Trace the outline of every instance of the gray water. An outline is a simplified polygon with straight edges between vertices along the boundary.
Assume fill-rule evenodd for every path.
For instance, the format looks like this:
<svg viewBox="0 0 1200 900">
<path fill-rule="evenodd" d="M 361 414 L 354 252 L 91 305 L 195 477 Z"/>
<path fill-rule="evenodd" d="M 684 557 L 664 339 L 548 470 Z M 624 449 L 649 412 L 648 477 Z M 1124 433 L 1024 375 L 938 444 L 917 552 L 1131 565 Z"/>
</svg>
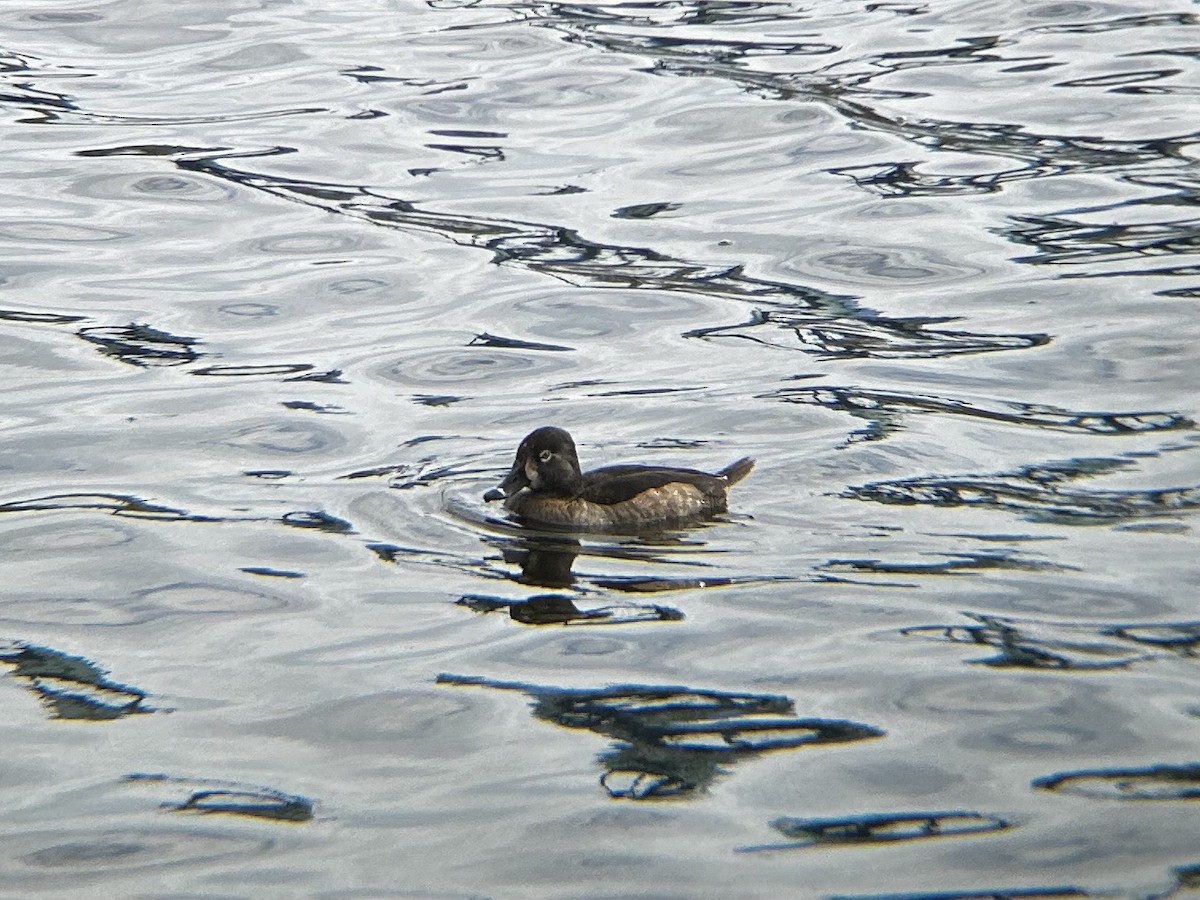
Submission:
<svg viewBox="0 0 1200 900">
<path fill-rule="evenodd" d="M 2 183 L 0 594 L 0 894 L 6 897 L 634 898 L 1194 896 L 1200 883 L 1197 510 L 1200 506 L 1197 348 L 1200 10 L 1188 2 L 671 2 L 632 4 L 39 0 L 0 7 Z M 527 431 L 550 422 L 572 430 L 585 465 L 655 461 L 714 470 L 745 454 L 759 461 L 718 522 L 664 534 L 570 537 L 529 532 L 483 501 Z"/>
</svg>

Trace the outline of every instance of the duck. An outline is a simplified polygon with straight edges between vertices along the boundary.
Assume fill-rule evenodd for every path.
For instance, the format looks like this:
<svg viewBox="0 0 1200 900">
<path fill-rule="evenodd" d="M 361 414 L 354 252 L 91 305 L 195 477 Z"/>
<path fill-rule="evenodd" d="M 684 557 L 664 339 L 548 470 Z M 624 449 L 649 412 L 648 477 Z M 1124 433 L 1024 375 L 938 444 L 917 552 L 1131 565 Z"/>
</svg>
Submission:
<svg viewBox="0 0 1200 900">
<path fill-rule="evenodd" d="M 684 468 L 631 464 L 607 466 L 582 473 L 573 437 L 566 430 L 555 426 L 542 426 L 531 432 L 520 443 L 511 470 L 498 486 L 484 494 L 485 501 L 503 500 L 506 508 L 524 523 L 566 530 L 623 533 L 680 525 L 710 518 L 727 510 L 728 489 L 750 473 L 756 460 L 746 456 L 713 473 Z"/>
</svg>

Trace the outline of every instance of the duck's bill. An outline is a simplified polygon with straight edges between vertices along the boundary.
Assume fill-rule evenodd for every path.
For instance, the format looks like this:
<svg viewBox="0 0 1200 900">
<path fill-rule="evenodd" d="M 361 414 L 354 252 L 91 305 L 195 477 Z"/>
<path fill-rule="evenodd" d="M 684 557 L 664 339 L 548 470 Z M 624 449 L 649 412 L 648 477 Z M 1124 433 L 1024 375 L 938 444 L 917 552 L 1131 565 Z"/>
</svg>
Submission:
<svg viewBox="0 0 1200 900">
<path fill-rule="evenodd" d="M 530 483 L 522 465 L 516 464 L 502 482 L 496 487 L 484 494 L 484 501 L 503 500 L 515 494 Z"/>
</svg>

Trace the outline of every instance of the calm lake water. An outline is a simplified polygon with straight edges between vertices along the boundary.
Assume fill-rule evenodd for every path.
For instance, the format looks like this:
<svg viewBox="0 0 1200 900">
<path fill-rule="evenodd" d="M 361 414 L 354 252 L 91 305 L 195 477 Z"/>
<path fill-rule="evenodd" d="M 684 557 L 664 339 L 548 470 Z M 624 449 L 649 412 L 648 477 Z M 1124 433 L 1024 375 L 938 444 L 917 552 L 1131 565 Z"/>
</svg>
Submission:
<svg viewBox="0 0 1200 900">
<path fill-rule="evenodd" d="M 0 697 L 0 895 L 137 898 L 1168 898 L 1200 893 L 1200 562 L 1196 534 L 1200 498 L 1199 9 L 1190 2 L 1007 2 L 611 3 L 37 0 L 0 7 L 1 186 Z M 745 454 L 759 461 L 720 521 L 682 531 L 621 537 L 532 533 L 485 501 L 525 432 L 546 423 L 570 429 L 586 465 L 652 461 L 714 470 Z"/>
</svg>

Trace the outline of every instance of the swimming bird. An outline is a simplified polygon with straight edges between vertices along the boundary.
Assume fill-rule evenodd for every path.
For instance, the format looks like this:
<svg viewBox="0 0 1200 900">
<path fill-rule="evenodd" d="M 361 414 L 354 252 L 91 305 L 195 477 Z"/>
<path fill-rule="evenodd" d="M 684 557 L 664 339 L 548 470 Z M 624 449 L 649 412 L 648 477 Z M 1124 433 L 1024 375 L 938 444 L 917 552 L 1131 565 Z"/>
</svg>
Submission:
<svg viewBox="0 0 1200 900">
<path fill-rule="evenodd" d="M 546 426 L 534 430 L 521 441 L 511 470 L 498 487 L 483 495 L 487 501 L 504 499 L 506 508 L 528 523 L 582 531 L 629 532 L 679 524 L 704 519 L 727 510 L 727 489 L 750 473 L 755 461 L 749 457 L 741 458 L 715 473 L 682 468 L 642 465 L 613 465 L 582 473 L 572 435 L 560 427 Z"/>
</svg>

